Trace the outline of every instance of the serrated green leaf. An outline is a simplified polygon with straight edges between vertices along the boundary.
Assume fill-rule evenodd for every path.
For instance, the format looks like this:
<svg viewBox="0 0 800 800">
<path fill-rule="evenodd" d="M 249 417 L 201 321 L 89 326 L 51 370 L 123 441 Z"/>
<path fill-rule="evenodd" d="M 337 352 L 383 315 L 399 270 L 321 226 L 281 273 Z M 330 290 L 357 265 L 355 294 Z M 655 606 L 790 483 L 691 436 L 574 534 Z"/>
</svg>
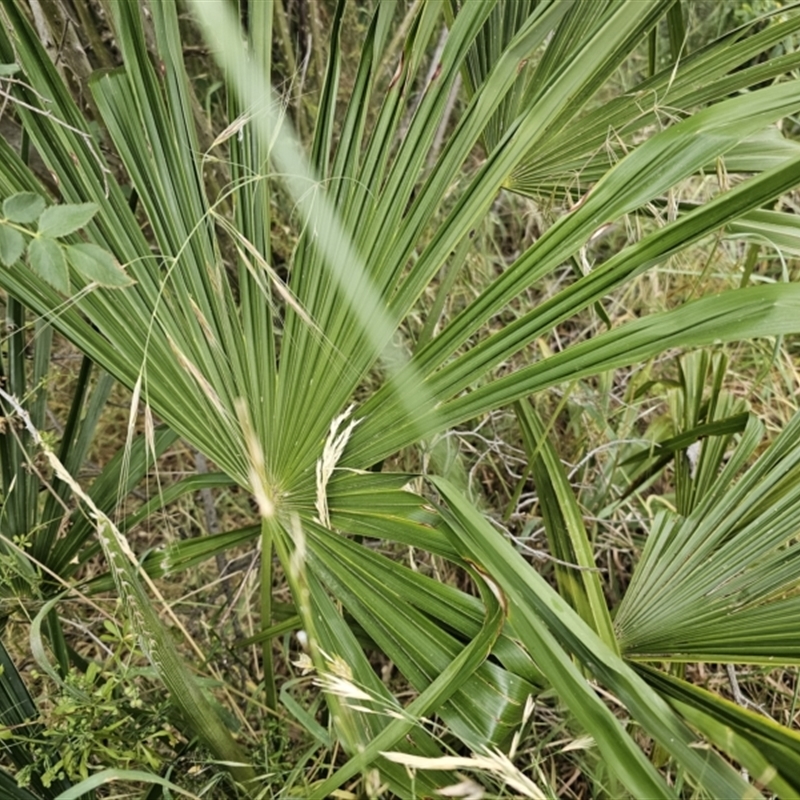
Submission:
<svg viewBox="0 0 800 800">
<path fill-rule="evenodd" d="M 68 294 L 70 289 L 68 269 L 62 248 L 54 239 L 43 237 L 36 237 L 30 241 L 27 252 L 29 265 L 34 272 L 63 294 Z"/>
<path fill-rule="evenodd" d="M 80 204 L 64 204 L 47 208 L 41 214 L 39 218 L 38 227 L 40 234 L 53 238 L 66 236 L 80 229 L 90 222 L 99 209 L 98 205 L 94 203 L 84 203 Z"/>
<path fill-rule="evenodd" d="M 16 230 L 6 225 L 0 224 L 0 263 L 9 268 L 18 261 L 24 251 L 25 243 L 23 236 Z"/>
<path fill-rule="evenodd" d="M 4 199 L 2 208 L 4 217 L 8 220 L 12 222 L 23 224 L 34 222 L 45 209 L 46 204 L 44 199 L 41 195 L 31 192 L 21 192 Z"/>
<path fill-rule="evenodd" d="M 121 287 L 133 285 L 134 281 L 128 276 L 110 252 L 97 245 L 88 243 L 66 246 L 66 255 L 69 262 L 80 274 L 88 280 L 106 287 Z"/>
</svg>

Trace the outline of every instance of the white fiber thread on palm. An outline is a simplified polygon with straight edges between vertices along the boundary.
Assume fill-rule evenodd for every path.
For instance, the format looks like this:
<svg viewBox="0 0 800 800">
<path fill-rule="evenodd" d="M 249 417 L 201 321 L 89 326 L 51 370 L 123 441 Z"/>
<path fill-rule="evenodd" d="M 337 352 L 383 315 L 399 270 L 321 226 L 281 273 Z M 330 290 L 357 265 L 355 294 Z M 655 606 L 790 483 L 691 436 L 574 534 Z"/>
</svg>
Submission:
<svg viewBox="0 0 800 800">
<path fill-rule="evenodd" d="M 351 416 L 355 405 L 350 405 L 343 413 L 332 420 L 328 435 L 321 456 L 316 465 L 316 472 L 317 494 L 315 505 L 317 510 L 318 521 L 326 528 L 331 528 L 327 497 L 327 485 L 354 429 L 361 421 L 361 419 L 352 419 L 340 432 L 339 427 Z"/>
</svg>

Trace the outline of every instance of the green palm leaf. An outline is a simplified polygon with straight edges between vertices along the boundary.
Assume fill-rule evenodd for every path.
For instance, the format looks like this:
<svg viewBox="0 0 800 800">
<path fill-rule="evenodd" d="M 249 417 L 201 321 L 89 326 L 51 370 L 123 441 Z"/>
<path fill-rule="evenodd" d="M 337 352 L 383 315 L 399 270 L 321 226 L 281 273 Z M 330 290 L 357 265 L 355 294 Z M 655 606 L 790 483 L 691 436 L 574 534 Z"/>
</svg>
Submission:
<svg viewBox="0 0 800 800">
<path fill-rule="evenodd" d="M 796 663 L 800 655 L 793 632 L 798 605 L 795 542 L 798 497 L 797 482 L 800 417 L 795 417 L 758 461 L 728 490 L 733 478 L 758 444 L 763 428 L 754 420 L 748 425 L 737 448 L 704 499 L 685 518 L 665 511 L 656 520 L 615 620 L 623 652 L 630 657 L 719 662 Z"/>
<path fill-rule="evenodd" d="M 746 767 L 755 780 L 766 786 L 780 797 L 792 797 L 799 791 L 798 780 L 800 761 L 800 739 L 796 733 L 766 717 L 736 705 L 703 689 L 643 665 L 637 665 L 636 669 L 655 687 L 706 737 Z"/>
<path fill-rule="evenodd" d="M 795 286 L 761 286 L 723 293 L 620 326 L 502 378 L 492 377 L 496 366 L 642 272 L 770 202 L 800 183 L 800 160 L 791 144 L 774 148 L 763 131 L 800 106 L 792 80 L 724 98 L 795 68 L 797 55 L 751 69 L 737 68 L 798 28 L 797 17 L 748 37 L 722 39 L 607 105 L 594 103 L 600 89 L 667 13 L 675 50 L 682 41 L 682 18 L 673 0 L 594 3 L 542 2 L 526 13 L 523 3 L 420 4 L 392 79 L 380 72 L 396 4 L 381 2 L 368 28 L 348 103 L 339 103 L 344 3 L 333 12 L 331 45 L 309 156 L 290 130 L 271 81 L 271 4 L 249 4 L 246 33 L 221 1 L 192 5 L 226 73 L 230 124 L 206 154 L 200 150 L 176 7 L 166 2 L 151 6 L 157 60 L 150 58 L 139 4 L 126 0 L 110 7 L 123 66 L 94 76 L 90 85 L 101 123 L 122 165 L 118 176 L 108 170 L 81 112 L 41 46 L 20 2 L 1 0 L 12 28 L 0 32 L 0 60 L 20 62 L 25 80 L 13 86 L 20 119 L 69 203 L 95 203 L 99 210 L 83 231 L 88 240 L 112 253 L 136 284 L 122 289 L 88 288 L 81 275 L 69 276 L 79 291 L 68 303 L 24 264 L 0 268 L 1 287 L 51 323 L 118 380 L 140 391 L 155 413 L 257 499 L 261 514 L 262 628 L 273 633 L 271 549 L 278 553 L 320 675 L 331 669 L 325 654 L 343 659 L 357 685 L 386 708 L 398 708 L 364 651 L 365 641 L 388 655 L 420 695 L 404 712 L 440 716 L 468 746 L 501 739 L 519 722 L 524 696 L 546 681 L 593 736 L 611 768 L 635 796 L 675 796 L 636 743 L 596 694 L 580 670 L 587 669 L 704 788 L 716 796 L 748 796 L 754 793 L 714 752 L 704 751 L 681 717 L 618 655 L 596 580 L 587 577 L 580 618 L 448 482 L 434 478 L 447 510 L 400 489 L 407 476 L 364 475 L 363 471 L 430 436 L 554 385 L 652 357 L 668 349 L 799 331 L 800 294 Z M 568 191 L 563 176 L 576 168 L 598 182 L 583 198 L 439 332 L 429 324 L 419 346 L 403 334 L 425 291 L 452 259 L 453 281 L 470 248 L 470 237 L 504 186 L 520 192 Z M 642 209 L 719 159 L 758 174 L 647 235 L 477 345 L 473 338 L 519 294 L 575 255 L 601 226 Z M 321 797 L 375 759 L 398 794 L 412 791 L 404 768 L 378 755 L 390 747 L 433 758 L 442 753 L 440 743 L 408 719 L 395 722 L 327 695 L 337 735 L 353 761 L 317 791 Z M 791 611 L 794 561 L 781 562 L 795 495 L 768 468 L 762 470 L 776 525 L 741 588 Z M 474 570 L 484 601 L 449 591 L 357 543 L 348 534 L 412 545 Z M 591 553 L 564 479 L 553 472 L 551 485 L 572 551 L 582 566 L 591 568 Z M 276 198 L 289 196 L 301 227 L 284 276 L 274 269 Z M 15 152 L 0 143 L 0 196 L 45 191 Z M 470 98 L 448 142 L 429 167 L 429 152 L 458 76 L 466 75 Z M 659 119 L 658 99 L 697 112 L 633 148 L 633 134 Z M 632 629 L 624 607 L 617 622 L 624 654 L 653 656 L 639 619 Z M 612 126 L 631 151 L 612 168 L 594 153 Z M 754 524 L 770 511 L 747 498 L 718 494 L 707 493 Z M 180 550 L 183 565 L 253 534 L 249 530 Z M 204 169 L 222 153 L 232 182 L 216 197 L 204 181 Z M 423 62 L 429 40 L 446 20 L 449 32 L 440 59 L 426 82 Z M 718 528 L 717 546 L 729 548 L 732 568 L 741 563 L 736 525 Z M 651 541 L 690 535 L 684 522 L 663 518 Z M 713 532 L 718 509 L 707 499 L 689 519 Z M 144 610 L 148 601 L 129 574 L 120 586 Z M 767 630 L 758 605 L 742 607 L 740 619 Z M 435 773 L 416 778 L 418 790 L 432 793 L 445 779 Z M 159 629 L 155 615 L 139 611 L 140 634 Z M 719 627 L 715 653 L 724 652 L 733 624 Z M 274 702 L 268 643 L 264 649 L 267 697 Z M 186 706 L 195 695 L 172 679 L 169 687 Z M 138 196 L 139 217 L 128 206 L 120 182 Z M 686 597 L 695 602 L 710 587 L 689 582 Z M 540 456 L 548 472 L 558 460 L 549 446 Z M 486 160 L 472 168 L 475 147 L 487 144 Z M 494 600 L 485 587 L 498 584 L 508 605 Z M 529 420 L 529 438 L 542 442 L 542 430 Z M 707 625 L 729 608 L 721 599 Z"/>
<path fill-rule="evenodd" d="M 619 656 L 609 649 L 594 632 L 521 556 L 452 486 L 442 479 L 435 478 L 431 481 L 447 502 L 449 526 L 460 547 L 496 581 L 508 599 L 510 621 L 523 643 L 570 710 L 595 740 L 604 758 L 635 797 L 671 797 L 672 793 L 608 709 L 591 689 L 569 657 L 571 652 L 605 685 L 612 689 L 649 734 L 664 745 L 674 757 L 694 775 L 701 776 L 705 787 L 717 796 L 743 797 L 757 794 L 715 753 L 701 750 L 689 729 Z"/>
</svg>

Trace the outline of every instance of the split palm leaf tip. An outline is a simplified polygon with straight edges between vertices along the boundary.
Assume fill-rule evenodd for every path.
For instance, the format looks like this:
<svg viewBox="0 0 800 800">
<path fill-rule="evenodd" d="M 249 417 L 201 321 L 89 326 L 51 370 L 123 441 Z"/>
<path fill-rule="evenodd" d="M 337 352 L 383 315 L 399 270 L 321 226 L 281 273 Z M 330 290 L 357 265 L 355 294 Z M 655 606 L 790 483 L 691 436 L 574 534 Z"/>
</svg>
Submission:
<svg viewBox="0 0 800 800">
<path fill-rule="evenodd" d="M 719 230 L 785 245 L 799 230 L 790 215 L 762 209 L 800 183 L 800 152 L 773 125 L 800 108 L 795 50 L 761 64 L 755 57 L 797 34 L 800 17 L 789 14 L 754 33 L 745 28 L 690 54 L 676 34 L 671 62 L 609 103 L 597 95 L 666 15 L 672 32 L 681 29 L 680 5 L 670 0 L 649 2 L 425 3 L 415 6 L 398 53 L 389 51 L 400 3 L 380 2 L 366 31 L 355 78 L 342 104 L 340 41 L 347 6 L 339 2 L 332 16 L 329 55 L 308 150 L 294 136 L 271 85 L 272 3 L 250 3 L 244 28 L 223 2 L 196 2 L 191 7 L 228 78 L 230 124 L 207 151 L 200 145 L 175 5 L 151 5 L 156 61 L 150 57 L 140 4 L 122 1 L 109 7 L 123 66 L 91 78 L 91 98 L 121 167 L 113 170 L 18 2 L 1 0 L 8 24 L 0 34 L 0 62 L 19 65 L 7 86 L 27 135 L 58 182 L 58 205 L 10 145 L 0 142 L 1 286 L 141 396 L 158 416 L 256 497 L 261 512 L 262 626 L 271 627 L 272 547 L 281 560 L 320 675 L 343 661 L 350 683 L 372 699 L 372 713 L 328 693 L 336 735 L 353 759 L 313 791 L 321 798 L 373 763 L 398 796 L 426 795 L 454 780 L 442 771 L 409 776 L 401 756 L 442 756 L 442 742 L 415 721 L 436 716 L 464 746 L 479 752 L 506 742 L 523 720 L 526 698 L 550 686 L 589 735 L 616 778 L 636 797 L 673 797 L 677 792 L 586 679 L 596 680 L 694 783 L 716 797 L 756 797 L 760 792 L 703 742 L 696 730 L 736 758 L 770 790 L 785 794 L 800 766 L 800 747 L 786 730 L 755 725 L 711 695 L 695 702 L 688 686 L 632 665 L 632 660 L 796 661 L 793 594 L 798 575 L 790 544 L 798 514 L 794 485 L 795 423 L 733 488 L 728 487 L 759 441 L 757 422 L 749 422 L 728 465 L 705 481 L 681 513 L 657 518 L 631 588 L 612 626 L 583 522 L 545 427 L 528 406 L 527 396 L 564 382 L 644 361 L 667 350 L 799 331 L 800 288 L 789 284 L 747 286 L 621 325 L 498 379 L 494 368 L 651 267 Z M 448 480 L 430 478 L 439 501 L 406 492 L 407 475 L 368 471 L 396 453 L 513 402 L 552 511 L 548 524 L 554 550 L 582 569 L 576 576 L 564 568 L 553 590 Z M 407 321 L 447 269 L 458 270 L 470 248 L 470 238 L 504 187 L 528 195 L 572 198 L 574 205 L 452 319 L 434 320 L 417 342 Z M 661 225 L 644 222 L 645 235 L 491 335 L 478 335 L 515 297 L 577 255 L 599 229 L 631 213 L 646 215 L 681 181 L 719 166 L 748 173 L 735 187 Z M 421 548 L 464 566 L 482 590 L 480 601 L 357 544 L 361 535 Z M 286 277 L 274 269 L 273 205 L 286 192 L 300 231 Z M 373 670 L 362 644 L 365 634 L 396 666 L 420 698 L 403 711 Z M 157 621 L 134 569 L 125 578 L 145 641 Z M 462 79 L 468 98 L 441 150 L 432 152 L 453 88 Z M 154 659 L 179 706 L 186 695 L 181 667 Z M 222 163 L 230 182 L 212 197 L 203 177 L 211 161 Z M 448 35 L 432 71 L 425 56 L 445 25 Z M 267 698 L 276 703 L 269 642 L 264 649 Z M 47 227 L 62 209 L 80 209 L 68 229 Z M 699 602 L 703 604 L 703 638 L 690 635 Z M 733 413 L 723 404 L 690 427 Z M 134 191 L 147 232 L 122 189 Z M 105 266 L 99 278 L 76 253 Z M 699 529 L 706 559 L 692 558 Z"/>
</svg>

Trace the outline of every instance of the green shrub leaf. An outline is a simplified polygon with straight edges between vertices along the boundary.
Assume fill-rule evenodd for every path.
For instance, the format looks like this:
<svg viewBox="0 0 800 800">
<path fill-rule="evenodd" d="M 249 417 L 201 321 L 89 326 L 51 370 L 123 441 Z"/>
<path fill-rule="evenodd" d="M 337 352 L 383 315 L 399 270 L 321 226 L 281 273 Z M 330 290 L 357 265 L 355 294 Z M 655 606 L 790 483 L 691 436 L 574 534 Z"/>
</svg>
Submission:
<svg viewBox="0 0 800 800">
<path fill-rule="evenodd" d="M 63 237 L 72 233 L 85 226 L 92 219 L 99 209 L 98 205 L 94 203 L 84 203 L 82 204 L 66 204 L 50 207 L 44 210 L 39 218 L 39 232 L 44 235 L 53 238 Z"/>
<path fill-rule="evenodd" d="M 16 63 L 6 63 L 4 64 L 0 64 L 0 77 L 6 77 L 11 76 L 15 74 L 20 71 L 20 66 Z"/>
<path fill-rule="evenodd" d="M 0 224 L 0 263 L 8 267 L 12 266 L 21 256 L 25 247 L 25 242 L 23 237 L 20 233 L 9 226 Z"/>
<path fill-rule="evenodd" d="M 66 246 L 66 255 L 70 264 L 85 278 L 106 287 L 122 287 L 132 285 L 134 281 L 126 274 L 110 252 L 97 245 L 87 243 Z"/>
<path fill-rule="evenodd" d="M 4 217 L 8 220 L 12 222 L 25 224 L 33 222 L 42 214 L 45 209 L 46 204 L 44 198 L 38 194 L 30 192 L 22 192 L 13 195 L 4 200 L 2 208 Z"/>
<path fill-rule="evenodd" d="M 30 267 L 41 277 L 60 292 L 67 295 L 70 291 L 68 269 L 61 246 L 51 238 L 38 237 L 31 240 L 28 246 L 28 259 Z"/>
</svg>

